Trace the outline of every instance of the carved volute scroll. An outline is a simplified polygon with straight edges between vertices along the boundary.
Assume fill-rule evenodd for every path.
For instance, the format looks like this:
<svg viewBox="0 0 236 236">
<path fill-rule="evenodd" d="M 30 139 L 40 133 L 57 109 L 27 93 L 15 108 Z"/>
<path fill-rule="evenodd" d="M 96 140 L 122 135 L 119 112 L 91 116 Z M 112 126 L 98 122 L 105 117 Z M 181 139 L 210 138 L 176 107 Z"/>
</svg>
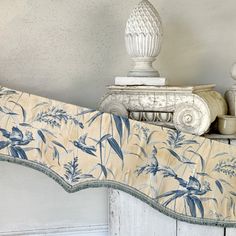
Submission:
<svg viewBox="0 0 236 236">
<path fill-rule="evenodd" d="M 116 114 L 128 116 L 128 113 L 130 118 L 140 121 L 148 122 L 169 127 L 174 127 L 181 131 L 198 135 L 202 135 L 208 131 L 211 125 L 215 120 L 218 115 L 222 115 L 227 113 L 227 105 L 221 94 L 213 90 L 214 86 L 210 85 L 204 85 L 206 86 L 188 87 L 165 87 L 143 86 L 113 86 L 109 87 L 109 91 L 102 100 L 100 110 L 110 112 L 115 110 Z"/>
<path fill-rule="evenodd" d="M 125 106 L 121 103 L 117 101 L 112 101 L 108 103 L 105 103 L 101 104 L 100 108 L 100 112 L 101 111 L 114 114 L 117 115 L 125 117 L 128 117 L 128 111 Z"/>
<path fill-rule="evenodd" d="M 173 122 L 176 128 L 179 130 L 190 133 L 195 134 L 200 134 L 206 132 L 209 127 L 211 123 L 210 117 L 209 114 L 204 114 L 203 109 L 193 104 L 192 105 L 186 104 L 181 104 L 176 107 L 176 109 L 174 113 Z M 207 112 L 207 109 L 205 109 L 204 108 L 205 112 Z"/>
</svg>

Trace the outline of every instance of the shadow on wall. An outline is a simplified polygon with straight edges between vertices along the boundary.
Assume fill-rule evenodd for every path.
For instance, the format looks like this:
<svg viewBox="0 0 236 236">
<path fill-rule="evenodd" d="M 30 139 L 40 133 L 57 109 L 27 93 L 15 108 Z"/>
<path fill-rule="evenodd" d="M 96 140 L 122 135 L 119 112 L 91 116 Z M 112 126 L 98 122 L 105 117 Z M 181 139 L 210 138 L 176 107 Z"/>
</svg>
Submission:
<svg viewBox="0 0 236 236">
<path fill-rule="evenodd" d="M 236 22 L 235 11 L 235 2 L 230 1 L 225 4 L 221 1 L 215 1 L 209 0 L 203 4 L 200 2 L 196 2 L 181 0 L 176 8 L 170 8 L 169 4 L 165 1 L 160 0 L 160 13 L 163 22 L 164 34 L 162 49 L 158 62 L 160 70 L 163 76 L 167 77 L 170 85 L 187 85 L 213 83 L 217 85 L 217 90 L 223 93 L 232 83 L 230 76 L 230 68 L 236 57 L 232 52 L 236 51 L 235 36 L 235 32 L 232 28 L 232 22 Z"/>
<path fill-rule="evenodd" d="M 88 14 L 89 16 L 87 24 L 87 37 L 81 39 L 85 41 L 80 43 L 83 45 L 87 44 L 87 53 L 84 58 L 84 66 L 86 66 L 84 77 L 82 81 L 77 79 L 73 81 L 73 87 L 79 87 L 83 91 L 87 90 L 89 94 L 93 94 L 92 98 L 88 96 L 81 104 L 89 104 L 94 103 L 91 101 L 97 101 L 96 108 L 98 108 L 99 103 L 106 90 L 106 86 L 109 85 L 114 84 L 114 78 L 118 75 L 127 73 L 127 71 L 122 72 L 122 68 L 126 68 L 119 66 L 125 61 L 121 58 L 125 58 L 126 54 L 124 36 L 125 24 L 122 17 L 113 17 L 118 14 L 117 11 L 118 7 L 114 8 L 113 7 L 112 3 L 97 4 L 95 12 L 93 9 L 88 9 Z"/>
<path fill-rule="evenodd" d="M 159 61 L 161 70 L 167 71 L 169 84 L 174 85 L 189 85 L 198 84 L 202 82 L 198 79 L 202 77 L 202 60 L 206 60 L 205 59 L 202 54 L 202 51 L 205 46 L 204 43 L 194 31 L 187 23 L 182 20 L 178 18 L 173 18 L 168 20 L 168 26 L 166 26 L 164 33 L 162 48 Z"/>
</svg>

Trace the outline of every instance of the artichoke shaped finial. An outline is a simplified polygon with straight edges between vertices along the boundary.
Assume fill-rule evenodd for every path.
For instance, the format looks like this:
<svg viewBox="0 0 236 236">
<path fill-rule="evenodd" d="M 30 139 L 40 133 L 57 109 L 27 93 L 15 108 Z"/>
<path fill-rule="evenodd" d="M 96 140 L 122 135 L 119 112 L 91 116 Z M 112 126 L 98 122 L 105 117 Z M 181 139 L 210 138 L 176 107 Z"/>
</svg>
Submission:
<svg viewBox="0 0 236 236">
<path fill-rule="evenodd" d="M 162 36 L 162 29 L 161 20 L 159 15 L 157 11 L 151 3 L 147 0 L 142 0 L 134 9 L 131 14 L 127 22 L 125 34 L 126 47 L 129 55 L 131 56 L 135 64 L 133 69 L 129 72 L 128 76 L 145 77 L 159 77 L 159 73 L 153 69 L 152 64 L 155 60 L 159 53 Z"/>
</svg>

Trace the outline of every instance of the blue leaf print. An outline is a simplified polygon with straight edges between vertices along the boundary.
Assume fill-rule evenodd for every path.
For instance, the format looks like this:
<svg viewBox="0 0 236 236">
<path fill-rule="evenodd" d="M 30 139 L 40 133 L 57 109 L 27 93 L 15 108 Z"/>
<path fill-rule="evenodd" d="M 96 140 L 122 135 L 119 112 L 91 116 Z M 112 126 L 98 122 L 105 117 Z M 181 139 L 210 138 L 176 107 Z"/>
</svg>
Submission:
<svg viewBox="0 0 236 236">
<path fill-rule="evenodd" d="M 174 196 L 173 196 L 169 199 L 162 205 L 166 207 L 170 204 L 170 203 L 178 198 L 179 198 L 186 194 L 186 191 L 178 190 L 174 190 L 176 191 L 172 191 L 174 192 Z M 173 195 L 173 193 L 171 194 Z"/>
<path fill-rule="evenodd" d="M 100 166 L 103 173 L 106 178 L 107 178 L 107 176 L 108 174 L 105 166 L 99 163 L 96 165 Z"/>
<path fill-rule="evenodd" d="M 164 198 L 165 197 L 170 196 L 174 194 L 179 191 L 181 190 L 172 190 L 174 191 L 170 191 L 158 196 L 156 199 Z"/>
<path fill-rule="evenodd" d="M 204 208 L 200 199 L 194 196 L 191 196 L 194 201 L 194 202 L 198 208 L 200 212 L 202 219 L 204 216 Z"/>
<path fill-rule="evenodd" d="M 147 144 L 149 144 L 151 140 L 154 133 L 158 132 L 159 131 L 152 131 L 149 135 L 147 139 Z"/>
<path fill-rule="evenodd" d="M 5 113 L 3 114 L 15 116 L 18 115 L 18 114 L 5 107 L 0 107 L 0 112 Z"/>
<path fill-rule="evenodd" d="M 31 127 L 32 129 L 32 126 L 30 124 L 26 123 L 19 123 L 20 126 L 27 127 Z"/>
<path fill-rule="evenodd" d="M 77 114 L 76 116 L 84 115 L 85 114 L 92 113 L 96 111 L 95 109 L 88 109 L 86 110 L 85 110 Z"/>
<path fill-rule="evenodd" d="M 34 109 L 40 106 L 47 105 L 49 103 L 47 102 L 41 102 L 43 103 L 39 103 L 35 105 L 32 109 Z"/>
<path fill-rule="evenodd" d="M 15 150 L 17 151 L 18 155 L 19 158 L 27 160 L 27 156 L 25 152 L 21 147 L 17 146 L 15 146 Z"/>
<path fill-rule="evenodd" d="M 187 195 L 186 200 L 189 207 L 190 211 L 192 217 L 196 217 L 196 208 L 195 203 L 191 196 Z"/>
<path fill-rule="evenodd" d="M 22 112 L 23 119 L 23 123 L 25 123 L 26 119 L 26 112 L 24 108 L 18 103 L 14 101 L 10 101 L 8 102 L 13 103 L 21 108 Z"/>
<path fill-rule="evenodd" d="M 111 134 L 107 134 L 105 135 L 96 143 L 99 144 L 111 137 L 113 136 Z"/>
<path fill-rule="evenodd" d="M 40 130 L 37 131 L 37 132 L 43 142 L 46 144 L 46 139 L 42 131 Z"/>
<path fill-rule="evenodd" d="M 56 138 L 57 138 L 52 132 L 46 129 L 40 129 L 45 133 L 47 133 Z"/>
<path fill-rule="evenodd" d="M 223 195 L 223 187 L 220 181 L 218 180 L 216 180 L 215 183 L 218 188 Z"/>
<path fill-rule="evenodd" d="M 74 183 L 78 182 L 81 179 L 94 178 L 94 176 L 90 174 L 82 174 L 82 170 L 80 169 L 79 168 L 78 157 L 75 157 L 73 160 L 64 165 L 65 171 L 66 169 L 65 177 L 69 182 Z"/>
<path fill-rule="evenodd" d="M 13 157 L 19 158 L 27 160 L 27 157 L 25 151 L 21 148 L 17 146 L 10 146 L 10 152 Z"/>
<path fill-rule="evenodd" d="M 129 119 L 125 117 L 121 117 L 122 120 L 125 125 L 126 128 L 128 133 L 128 138 L 130 136 L 130 132 L 131 128 L 130 127 L 130 123 Z"/>
<path fill-rule="evenodd" d="M 0 149 L 3 149 L 7 147 L 10 143 L 9 141 L 0 141 Z"/>
<path fill-rule="evenodd" d="M 116 128 L 120 138 L 120 146 L 122 142 L 123 132 L 123 127 L 121 117 L 120 117 L 116 115 L 112 115 L 115 122 Z"/>
<path fill-rule="evenodd" d="M 14 146 L 10 146 L 10 149 L 9 149 L 11 156 L 15 157 L 16 158 L 20 157 L 18 155 L 18 153 Z"/>
<path fill-rule="evenodd" d="M 170 154 L 176 158 L 176 159 L 185 164 L 195 164 L 195 163 L 186 158 L 187 157 L 181 156 L 173 150 L 168 148 L 167 149 L 170 153 Z"/>
<path fill-rule="evenodd" d="M 60 165 L 60 155 L 56 147 L 54 145 L 53 147 L 53 159 L 55 159 L 55 157 L 58 161 L 58 165 Z"/>
<path fill-rule="evenodd" d="M 66 153 L 68 153 L 67 149 L 60 143 L 54 140 L 54 141 L 51 142 L 58 146 L 64 149 Z"/>
<path fill-rule="evenodd" d="M 110 137 L 109 139 L 108 137 L 108 142 L 112 148 L 120 158 L 123 162 L 123 153 L 121 149 L 116 140 L 112 137 Z"/>
<path fill-rule="evenodd" d="M 169 130 L 168 132 L 169 136 L 168 137 L 167 142 L 172 149 L 179 148 L 183 146 L 184 145 L 194 144 L 198 144 L 199 143 L 195 140 L 187 140 L 185 139 L 185 135 L 183 135 L 181 131 L 177 130 Z"/>
<path fill-rule="evenodd" d="M 123 162 L 123 153 L 119 145 L 115 139 L 113 138 L 111 134 L 107 134 L 105 135 L 99 140 L 97 144 L 101 144 L 103 141 L 107 140 L 112 149 L 113 149 Z"/>
<path fill-rule="evenodd" d="M 2 128 L 0 128 L 0 131 L 4 137 L 9 138 L 10 136 L 10 132 L 9 132 L 6 130 Z"/>
<path fill-rule="evenodd" d="M 198 153 L 192 150 L 188 150 L 188 152 L 192 153 L 199 157 L 200 158 L 202 171 L 205 169 L 205 162 L 202 156 Z"/>
<path fill-rule="evenodd" d="M 103 112 L 97 112 L 94 116 L 87 121 L 87 123 L 89 123 L 88 127 L 89 126 L 91 126 L 91 125 L 97 118 L 103 114 Z"/>
<path fill-rule="evenodd" d="M 134 145 L 139 147 L 143 155 L 147 158 L 148 158 L 148 156 L 144 148 L 143 147 L 138 145 L 139 144 L 134 144 Z"/>
</svg>

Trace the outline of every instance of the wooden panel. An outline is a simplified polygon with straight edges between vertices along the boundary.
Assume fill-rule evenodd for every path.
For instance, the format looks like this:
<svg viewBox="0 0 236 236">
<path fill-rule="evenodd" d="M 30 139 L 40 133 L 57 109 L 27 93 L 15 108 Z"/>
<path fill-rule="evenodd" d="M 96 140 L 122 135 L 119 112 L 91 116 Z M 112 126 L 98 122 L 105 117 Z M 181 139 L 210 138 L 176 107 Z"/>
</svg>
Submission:
<svg viewBox="0 0 236 236">
<path fill-rule="evenodd" d="M 108 236 L 108 226 L 106 225 L 98 225 L 78 226 L 70 226 L 68 225 L 67 227 L 61 226 L 56 227 L 52 228 L 46 228 L 36 229 L 38 228 L 27 230 L 22 230 L 18 231 L 14 230 L 2 232 L 1 230 L 0 234 L 2 236 L 19 236 L 23 235 L 28 236 L 46 236 L 44 235 L 51 236 L 101 236 Z"/>
<path fill-rule="evenodd" d="M 177 224 L 177 236 L 224 236 L 224 228 L 208 226 L 192 224 L 187 223 L 178 221 Z"/>
<path fill-rule="evenodd" d="M 232 145 L 236 146 L 236 140 L 230 140 L 230 145 Z"/>
<path fill-rule="evenodd" d="M 226 236 L 236 236 L 236 229 L 234 228 L 227 228 L 226 231 Z M 230 139 L 230 145 L 236 145 L 236 140 L 234 140 Z"/>
<path fill-rule="evenodd" d="M 176 220 L 175 220 L 160 213 L 145 203 L 121 191 L 114 190 L 110 190 L 109 199 L 109 224 L 110 236 L 142 236 L 146 235 L 151 236 L 176 236 Z"/>
<path fill-rule="evenodd" d="M 227 228 L 226 231 L 226 236 L 236 236 L 236 229 L 234 228 Z"/>
<path fill-rule="evenodd" d="M 228 144 L 230 143 L 229 139 L 217 139 L 215 140 L 223 143 Z"/>
</svg>

